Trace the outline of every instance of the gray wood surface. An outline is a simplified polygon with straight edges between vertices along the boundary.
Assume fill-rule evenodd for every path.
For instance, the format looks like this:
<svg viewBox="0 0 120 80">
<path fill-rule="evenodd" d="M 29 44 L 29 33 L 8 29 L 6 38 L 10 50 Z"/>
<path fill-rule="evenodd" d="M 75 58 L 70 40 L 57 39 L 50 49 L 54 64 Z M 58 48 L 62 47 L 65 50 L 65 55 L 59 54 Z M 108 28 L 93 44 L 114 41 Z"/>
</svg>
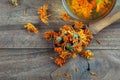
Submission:
<svg viewBox="0 0 120 80">
<path fill-rule="evenodd" d="M 2 52 L 0 55 L 0 79 L 3 80 L 80 80 L 89 80 L 94 78 L 98 78 L 95 80 L 114 80 L 119 80 L 120 78 L 120 57 L 119 59 L 120 53 L 119 55 L 120 50 L 92 50 L 95 54 L 95 59 L 90 61 L 89 62 L 90 66 L 90 70 L 95 72 L 97 73 L 97 77 L 91 76 L 89 72 L 88 70 L 87 72 L 88 66 L 87 61 L 83 58 L 79 56 L 77 58 L 68 60 L 66 64 L 62 67 L 60 68 L 53 63 L 53 59 L 52 61 L 49 57 L 54 55 L 55 54 L 52 49 L 8 49 L 2 49 L 0 52 Z M 71 76 L 71 77 L 67 79 L 64 75 L 66 72 L 72 75 Z M 60 72 L 60 76 L 58 77 L 56 76 L 58 71 Z M 77 66 L 78 68 L 78 72 L 75 71 L 75 67 Z"/>
<path fill-rule="evenodd" d="M 18 7 L 14 7 L 9 4 L 8 0 L 0 0 L 0 80 L 120 80 L 120 21 L 117 22 L 113 24 L 107 28 L 101 31 L 101 32 L 96 35 L 94 35 L 94 39 L 92 40 L 91 44 L 86 48 L 92 50 L 95 55 L 95 59 L 91 61 L 88 61 L 87 60 L 79 56 L 77 58 L 68 60 L 67 63 L 64 66 L 60 68 L 54 64 L 54 60 L 50 59 L 50 56 L 55 56 L 55 52 L 53 51 L 53 43 L 52 41 L 47 41 L 43 39 L 43 33 L 48 30 L 58 30 L 59 27 L 65 24 L 71 24 L 72 23 L 72 20 L 70 22 L 65 22 L 63 20 L 59 18 L 59 16 L 61 13 L 65 11 L 62 5 L 62 3 L 61 0 L 20 0 L 20 5 Z M 53 15 L 49 18 L 49 23 L 51 24 L 48 26 L 44 24 L 39 19 L 38 15 L 37 15 L 37 10 L 39 6 L 42 6 L 43 4 L 48 4 L 49 5 L 49 13 L 51 13 Z M 40 32 L 38 34 L 31 33 L 26 31 L 25 29 L 23 28 L 24 24 L 30 22 L 32 23 L 35 24 L 36 27 L 39 28 Z M 108 16 L 116 12 L 116 11 L 120 10 L 120 0 L 117 0 L 115 7 L 112 12 Z M 67 78 L 64 76 L 64 73 L 68 72 L 72 76 L 70 78 L 67 79 Z M 97 73 L 97 76 L 92 76 L 90 75 L 90 71 L 93 71 Z M 25 15 L 23 14 L 23 11 L 24 9 L 27 9 L 27 14 Z M 59 77 L 56 76 L 59 71 L 62 74 Z M 75 71 L 75 66 L 77 66 L 79 70 L 78 70 L 78 72 Z M 101 42 L 101 44 L 99 44 L 96 41 L 96 39 L 99 40 Z M 87 70 L 88 69 L 88 63 L 90 64 L 90 71 Z"/>
</svg>

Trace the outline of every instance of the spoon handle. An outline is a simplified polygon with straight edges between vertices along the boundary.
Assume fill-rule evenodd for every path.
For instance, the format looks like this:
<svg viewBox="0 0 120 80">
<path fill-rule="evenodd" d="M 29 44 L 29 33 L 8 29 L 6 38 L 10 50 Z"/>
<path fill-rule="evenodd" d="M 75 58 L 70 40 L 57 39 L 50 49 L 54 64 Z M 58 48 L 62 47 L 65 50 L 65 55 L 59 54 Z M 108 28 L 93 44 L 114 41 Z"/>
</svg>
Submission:
<svg viewBox="0 0 120 80">
<path fill-rule="evenodd" d="M 103 29 L 107 27 L 111 24 L 115 22 L 120 19 L 120 11 L 119 11 L 114 14 L 108 17 L 106 17 L 102 19 L 101 20 L 94 23 L 90 24 L 89 28 L 92 33 L 92 34 L 96 34 L 102 30 Z"/>
</svg>

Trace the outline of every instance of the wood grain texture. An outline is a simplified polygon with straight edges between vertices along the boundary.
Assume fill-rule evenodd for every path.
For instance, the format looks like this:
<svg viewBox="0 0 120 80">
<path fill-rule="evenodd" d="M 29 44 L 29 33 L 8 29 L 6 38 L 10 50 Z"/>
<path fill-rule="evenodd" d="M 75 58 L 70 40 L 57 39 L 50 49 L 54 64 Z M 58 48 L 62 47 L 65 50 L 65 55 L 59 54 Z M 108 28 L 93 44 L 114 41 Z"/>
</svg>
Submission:
<svg viewBox="0 0 120 80">
<path fill-rule="evenodd" d="M 63 12 L 65 11 L 60 0 L 54 0 L 50 1 L 44 0 L 29 0 L 31 1 L 25 0 L 21 0 L 19 6 L 15 8 L 8 3 L 8 0 L 1 0 L 0 3 L 0 37 L 0 48 L 52 48 L 53 46 L 53 42 L 47 41 L 46 42 L 43 38 L 43 34 L 45 31 L 52 30 L 58 30 L 58 28 L 64 24 L 71 24 L 72 22 L 73 21 L 67 22 L 65 22 L 59 18 L 59 15 Z M 95 37 L 91 44 L 88 48 L 91 49 L 120 49 L 120 44 L 119 46 L 120 40 L 119 38 L 120 34 L 119 35 L 120 27 L 120 22 L 119 22 L 111 26 L 110 27 L 110 28 L 106 29 L 96 36 Z M 45 3 L 49 5 L 49 13 L 50 13 L 54 16 L 51 16 L 49 22 L 50 20 L 50 24 L 51 25 L 47 26 L 44 24 L 39 20 L 39 16 L 37 15 L 37 11 L 39 7 L 40 6 L 41 6 Z M 36 24 L 36 27 L 39 28 L 40 32 L 39 34 L 28 33 L 27 31 L 23 28 L 24 24 L 28 23 L 29 22 Z M 114 13 L 119 10 L 120 4 L 119 0 L 117 0 L 115 8 L 113 10 L 110 15 Z M 98 45 L 95 41 L 96 38 L 99 38 L 102 43 L 102 45 Z M 25 15 L 23 14 L 23 10 L 26 9 L 27 9 L 27 14 Z M 113 27 L 117 26 L 117 28 L 115 28 Z M 113 28 L 111 28 L 112 26 Z M 54 4 L 55 3 L 57 4 Z M 105 34 L 107 35 L 104 35 Z M 45 44 L 46 43 L 48 44 Z"/>
<path fill-rule="evenodd" d="M 61 26 L 61 25 L 47 26 L 43 26 L 37 25 L 37 26 L 39 29 L 40 30 L 38 34 L 31 33 L 27 31 L 22 27 L 24 26 L 17 26 L 14 28 L 11 27 L 13 26 L 7 26 L 3 28 L 0 27 L 0 37 L 1 35 L 0 40 L 0 48 L 53 48 L 53 41 L 48 41 L 43 38 L 43 35 L 45 31 L 54 30 L 58 30 L 59 26 Z M 120 23 L 118 23 L 120 22 L 116 23 L 105 29 L 96 35 L 94 35 L 94 38 L 91 43 L 88 47 L 88 49 L 120 49 Z M 98 44 L 96 41 L 96 39 L 100 41 L 101 43 L 102 44 Z"/>
<path fill-rule="evenodd" d="M 19 6 L 15 8 L 8 3 L 8 0 L 1 0 L 0 3 L 0 8 L 1 6 L 0 12 L 1 16 L 0 14 L 0 25 L 13 25 L 18 24 L 16 25 L 20 24 L 24 24 L 29 22 L 36 23 L 41 23 L 41 20 L 40 22 L 39 17 L 37 13 L 39 7 L 45 5 L 43 4 L 48 4 L 49 8 L 49 9 L 48 13 L 53 15 L 50 19 L 49 21 L 52 22 L 58 22 L 59 20 L 59 14 L 61 14 L 61 12 L 65 11 L 62 5 L 62 4 L 61 0 L 55 0 L 49 1 L 51 0 L 47 1 L 49 0 L 20 0 L 20 4 Z M 24 15 L 23 10 L 26 9 L 27 9 L 27 13 L 28 14 Z"/>
<path fill-rule="evenodd" d="M 88 71 L 86 66 L 89 66 L 87 65 L 85 66 L 84 64 L 86 63 L 82 61 L 80 60 L 82 59 L 78 60 L 77 61 L 78 57 L 76 60 L 73 60 L 71 61 L 61 68 L 57 69 L 56 71 L 52 73 L 53 80 L 95 80 L 93 79 L 98 80 L 118 80 L 120 79 L 119 74 L 120 76 L 120 64 L 119 60 L 120 61 L 119 57 L 120 53 L 119 55 L 119 50 L 93 50 L 93 51 L 95 54 L 95 59 L 91 61 L 89 61 L 90 67 L 90 72 Z M 72 75 L 71 76 L 71 77 L 67 79 L 66 78 L 64 74 L 66 72 Z M 90 74 L 91 70 L 92 71 L 97 73 L 97 76 L 96 77 L 91 75 Z M 56 73 L 59 71 L 61 71 L 61 75 L 60 77 L 56 77 Z M 75 66 L 78 66 L 79 71 L 77 73 L 75 70 Z M 80 67 L 83 66 L 82 68 Z M 83 64 L 81 63 L 83 62 Z"/>
<path fill-rule="evenodd" d="M 65 24 L 72 24 L 73 20 L 69 22 L 65 22 L 59 18 L 60 14 L 65 11 L 62 5 L 61 0 L 20 0 L 20 4 L 19 6 L 15 8 L 8 3 L 8 0 L 0 0 L 0 80 L 92 80 L 96 79 L 97 80 L 119 80 L 120 78 L 120 32 L 120 21 L 117 22 L 113 24 L 96 35 L 94 35 L 94 38 L 91 43 L 87 48 L 88 49 L 92 50 L 95 55 L 94 60 L 90 61 L 86 61 L 87 60 L 81 57 L 80 56 L 74 59 L 69 59 L 66 64 L 62 67 L 61 68 L 55 65 L 53 60 L 50 59 L 50 56 L 55 56 L 55 52 L 53 50 L 53 42 L 51 41 L 47 41 L 43 39 L 43 34 L 45 31 L 52 30 L 58 30 L 59 27 Z M 43 5 L 44 4 L 48 4 L 49 8 L 48 13 L 53 15 L 49 18 L 49 22 L 50 24 L 48 27 L 39 20 L 39 16 L 37 14 L 38 7 Z M 29 22 L 30 22 L 36 25 L 35 26 L 40 30 L 40 33 L 36 34 L 32 33 L 26 31 L 23 27 L 24 23 L 25 24 Z M 113 10 L 110 15 L 114 13 L 120 9 L 120 0 L 117 0 L 115 8 Z M 91 76 L 88 70 L 88 62 L 89 62 L 90 66 L 90 71 L 94 71 L 98 74 L 97 75 L 96 77 Z M 71 74 L 71 77 L 67 79 L 64 75 L 65 71 Z M 61 72 L 61 76 L 57 77 L 56 75 L 59 70 Z M 27 13 L 28 14 L 24 15 L 23 10 L 27 8 Z M 78 66 L 79 71 L 77 73 L 75 70 L 75 66 Z M 100 41 L 102 43 L 100 44 L 96 43 L 96 39 Z"/>
<path fill-rule="evenodd" d="M 49 8 L 49 12 L 47 13 L 51 14 L 52 14 L 52 15 L 49 20 L 49 23 L 52 24 L 57 22 L 61 22 L 60 17 L 59 19 L 59 15 L 63 12 L 65 12 L 65 10 L 62 5 L 62 1 L 60 0 L 20 0 L 20 4 L 19 6 L 15 8 L 9 4 L 8 0 L 1 0 L 0 3 L 0 26 L 7 25 L 14 25 L 25 24 L 29 22 L 34 23 L 38 23 L 36 24 L 40 23 L 41 25 L 41 21 L 40 21 L 38 16 L 37 13 L 39 6 L 42 6 L 44 4 L 48 4 Z M 110 15 L 114 13 L 119 10 L 120 5 L 120 1 L 118 0 L 116 2 L 116 4 Z M 28 14 L 24 15 L 23 10 L 26 9 L 27 9 L 27 13 Z"/>
<path fill-rule="evenodd" d="M 53 56 L 55 56 L 55 54 L 52 49 L 2 49 L 4 50 L 0 50 L 0 79 L 3 80 L 80 80 L 78 79 L 84 80 L 88 80 L 96 78 L 97 80 L 101 80 L 102 79 L 107 80 L 111 79 L 118 80 L 120 79 L 119 74 L 120 76 L 120 53 L 119 55 L 120 50 L 91 50 L 93 51 L 95 55 L 94 60 L 88 61 L 90 65 L 90 71 L 87 70 L 88 68 L 87 60 L 79 56 L 77 58 L 73 59 L 69 59 L 66 64 L 62 67 L 61 68 L 55 65 L 53 60 L 52 60 L 48 57 Z M 92 71 L 93 71 L 97 73 L 97 76 L 95 77 L 91 76 L 89 72 Z M 71 77 L 67 79 L 64 74 L 64 73 L 68 72 L 71 76 Z M 60 72 L 60 76 L 58 77 L 56 76 L 58 71 Z M 75 71 L 75 67 L 77 66 L 78 68 L 78 72 Z"/>
<path fill-rule="evenodd" d="M 89 28 L 92 33 L 93 34 L 97 34 L 102 30 L 107 27 L 110 27 L 108 26 L 114 23 L 119 20 L 120 20 L 120 11 L 119 11 L 110 16 L 104 18 L 96 22 L 94 22 L 94 23 L 89 25 Z"/>
</svg>

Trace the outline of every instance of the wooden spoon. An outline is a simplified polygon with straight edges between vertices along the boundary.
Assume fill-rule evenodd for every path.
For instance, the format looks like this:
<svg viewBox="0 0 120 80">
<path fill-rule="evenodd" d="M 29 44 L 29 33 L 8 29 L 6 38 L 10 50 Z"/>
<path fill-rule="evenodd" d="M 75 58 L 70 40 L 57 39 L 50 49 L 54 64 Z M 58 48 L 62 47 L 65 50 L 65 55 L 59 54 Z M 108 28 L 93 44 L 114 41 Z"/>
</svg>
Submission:
<svg viewBox="0 0 120 80">
<path fill-rule="evenodd" d="M 99 32 L 113 23 L 119 20 L 120 18 L 120 11 L 117 12 L 112 15 L 108 17 L 106 17 L 94 23 L 89 25 L 89 29 L 92 33 L 93 34 L 97 34 Z"/>
</svg>

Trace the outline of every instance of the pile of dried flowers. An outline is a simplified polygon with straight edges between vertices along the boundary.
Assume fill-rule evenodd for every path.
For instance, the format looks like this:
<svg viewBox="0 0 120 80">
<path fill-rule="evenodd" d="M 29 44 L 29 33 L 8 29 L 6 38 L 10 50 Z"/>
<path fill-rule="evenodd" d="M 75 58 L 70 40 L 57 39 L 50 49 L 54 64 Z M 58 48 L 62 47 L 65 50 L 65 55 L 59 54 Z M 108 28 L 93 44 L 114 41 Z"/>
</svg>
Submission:
<svg viewBox="0 0 120 80">
<path fill-rule="evenodd" d="M 93 59 L 91 58 L 95 55 L 90 51 L 88 50 L 84 50 L 84 48 L 88 46 L 90 42 L 93 37 L 91 33 L 86 26 L 87 25 L 85 25 L 81 22 L 76 21 L 75 20 L 74 25 L 70 26 L 72 25 L 65 25 L 61 27 L 60 26 L 59 32 L 52 31 L 48 31 L 44 33 L 44 38 L 48 40 L 50 40 L 54 39 L 54 50 L 57 54 L 57 57 L 55 59 L 55 63 L 60 66 L 63 66 L 66 62 L 67 59 L 71 57 L 74 58 L 79 54 L 84 57 L 88 59 Z M 45 5 L 41 7 L 40 6 L 38 13 L 39 15 L 40 13 L 40 19 L 41 19 L 43 23 L 48 24 L 48 18 L 49 14 L 47 17 L 47 11 L 48 7 L 49 6 Z M 25 28 L 29 31 L 32 32 L 37 33 L 39 32 L 37 28 L 31 23 L 27 23 L 24 27 Z M 62 13 L 61 16 L 65 21 L 70 20 L 70 16 L 66 13 Z M 53 57 L 52 59 L 54 59 Z"/>
<path fill-rule="evenodd" d="M 74 58 L 77 56 L 77 53 L 84 57 L 88 58 L 86 59 L 91 59 L 93 57 L 93 53 L 87 50 L 88 51 L 84 51 L 84 48 L 87 47 L 91 40 L 93 36 L 92 35 L 90 32 L 82 22 L 79 22 L 75 21 L 74 24 L 74 26 L 69 25 L 65 25 L 61 27 L 60 28 L 59 32 L 51 31 L 45 32 L 44 37 L 45 39 L 52 40 L 53 37 L 54 41 L 54 50 L 57 54 L 59 56 L 55 59 L 55 63 L 60 66 L 61 66 L 66 63 L 67 58 L 71 57 Z"/>
</svg>

